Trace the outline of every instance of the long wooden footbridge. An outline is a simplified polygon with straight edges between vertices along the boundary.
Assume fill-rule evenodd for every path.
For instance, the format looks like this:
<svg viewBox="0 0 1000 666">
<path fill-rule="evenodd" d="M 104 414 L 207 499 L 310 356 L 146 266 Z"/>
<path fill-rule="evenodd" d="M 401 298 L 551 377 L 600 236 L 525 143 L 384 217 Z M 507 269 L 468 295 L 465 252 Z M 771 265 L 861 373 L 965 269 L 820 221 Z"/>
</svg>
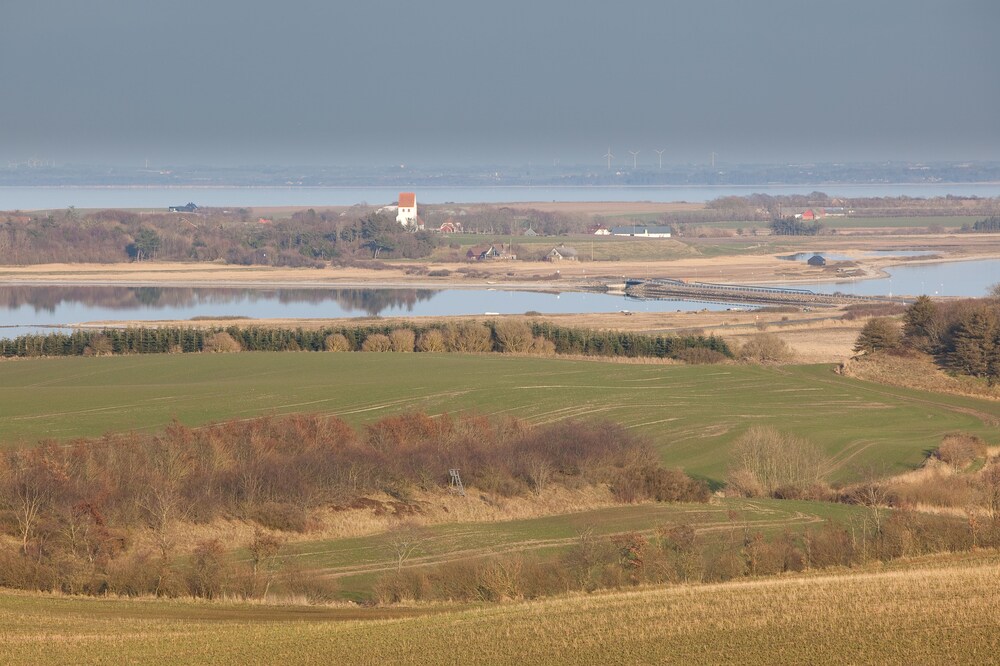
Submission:
<svg viewBox="0 0 1000 666">
<path fill-rule="evenodd" d="M 863 296 L 839 293 L 822 293 L 803 288 L 771 287 L 767 286 L 693 282 L 668 278 L 648 279 L 626 279 L 625 293 L 630 296 L 653 299 L 678 299 L 715 302 L 747 303 L 765 305 L 833 306 L 860 303 L 910 303 L 912 299 L 884 296 Z"/>
</svg>

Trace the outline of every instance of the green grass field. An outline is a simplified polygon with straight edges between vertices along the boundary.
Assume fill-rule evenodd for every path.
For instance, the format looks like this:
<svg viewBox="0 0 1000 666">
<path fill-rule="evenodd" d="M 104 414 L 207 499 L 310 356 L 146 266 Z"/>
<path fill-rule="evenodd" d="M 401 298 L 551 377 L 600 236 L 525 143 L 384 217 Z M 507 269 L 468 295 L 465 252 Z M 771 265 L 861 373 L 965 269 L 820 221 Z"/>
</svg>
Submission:
<svg viewBox="0 0 1000 666">
<path fill-rule="evenodd" d="M 570 418 L 606 418 L 650 436 L 666 463 L 718 483 L 725 477 L 730 443 L 753 424 L 768 424 L 815 441 L 831 457 L 827 476 L 834 481 L 852 478 L 862 466 L 880 466 L 889 472 L 912 468 L 949 432 L 963 430 L 998 444 L 999 403 L 878 385 L 838 376 L 827 366 L 790 366 L 786 367 L 649 365 L 503 355 L 318 353 L 247 353 L 228 355 L 170 355 L 22 360 L 0 363 L 0 441 L 13 445 L 45 438 L 65 439 L 114 431 L 159 429 L 175 418 L 188 425 L 268 414 L 307 412 L 335 414 L 359 425 L 393 413 L 420 410 L 430 413 L 473 411 L 484 414 L 507 414 L 538 424 Z"/>
<path fill-rule="evenodd" d="M 505 553 L 530 552 L 543 558 L 556 555 L 577 542 L 582 533 L 604 536 L 636 531 L 651 537 L 657 527 L 675 524 L 689 524 L 706 543 L 736 536 L 738 541 L 746 528 L 769 536 L 786 531 L 798 532 L 808 527 L 815 527 L 826 520 L 845 522 L 864 511 L 860 507 L 826 502 L 726 499 L 707 504 L 652 504 L 626 505 L 539 518 L 483 523 L 452 523 L 422 527 L 419 536 L 419 546 L 405 563 L 407 567 L 430 566 L 458 558 L 471 559 Z M 344 598 L 359 599 L 370 595 L 372 583 L 379 576 L 397 567 L 390 532 L 361 537 L 297 542 L 286 546 L 282 555 L 308 569 L 338 577 L 339 591 Z M 245 555 L 237 552 L 234 556 L 241 559 Z"/>
<path fill-rule="evenodd" d="M 25 593 L 0 593 L 0 654 L 5 664 L 126 663 L 189 664 L 318 663 L 467 664 L 730 663 L 748 664 L 939 663 L 995 663 L 1000 646 L 1000 556 L 990 552 L 968 556 L 941 556 L 858 571 L 833 571 L 709 585 L 661 586 L 477 607 L 435 605 L 396 609 L 281 607 L 237 603 L 71 598 Z"/>
</svg>

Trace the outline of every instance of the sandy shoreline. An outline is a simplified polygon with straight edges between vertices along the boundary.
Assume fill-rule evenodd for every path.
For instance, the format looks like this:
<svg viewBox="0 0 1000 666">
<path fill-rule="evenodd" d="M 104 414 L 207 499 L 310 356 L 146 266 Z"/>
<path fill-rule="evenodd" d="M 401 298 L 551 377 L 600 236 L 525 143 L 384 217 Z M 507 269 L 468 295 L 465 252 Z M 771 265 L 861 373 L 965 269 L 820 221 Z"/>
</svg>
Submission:
<svg viewBox="0 0 1000 666">
<path fill-rule="evenodd" d="M 471 289 L 492 288 L 510 290 L 587 290 L 599 285 L 620 284 L 627 278 L 671 278 L 744 284 L 844 282 L 887 277 L 887 268 L 999 258 L 1000 254 L 941 255 L 926 259 L 866 258 L 851 265 L 852 277 L 841 277 L 833 270 L 808 266 L 805 262 L 791 262 L 774 255 L 759 255 L 739 257 L 698 257 L 664 261 L 585 262 L 556 264 L 537 262 L 521 262 L 482 264 L 394 264 L 387 270 L 334 267 L 321 268 L 291 268 L 189 263 L 53 264 L 0 267 L 0 286 L 93 286 L 202 288 L 206 287 L 272 289 L 284 288 L 325 289 L 397 288 L 404 289 Z M 423 272 L 449 270 L 447 277 L 429 277 Z"/>
</svg>

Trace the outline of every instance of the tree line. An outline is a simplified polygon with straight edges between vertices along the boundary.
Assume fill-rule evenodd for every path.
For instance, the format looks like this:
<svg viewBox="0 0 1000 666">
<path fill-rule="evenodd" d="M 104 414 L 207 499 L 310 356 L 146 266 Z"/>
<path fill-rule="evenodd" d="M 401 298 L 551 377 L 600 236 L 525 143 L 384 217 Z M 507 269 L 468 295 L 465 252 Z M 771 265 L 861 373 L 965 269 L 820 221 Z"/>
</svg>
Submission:
<svg viewBox="0 0 1000 666">
<path fill-rule="evenodd" d="M 409 232 L 398 223 L 393 215 L 362 208 L 343 213 L 309 210 L 297 212 L 287 219 L 270 220 L 254 216 L 249 208 L 230 211 L 203 209 L 196 214 L 142 214 L 119 210 L 106 210 L 82 213 L 71 208 L 61 213 L 37 214 L 0 214 L 0 262 L 7 264 L 30 264 L 60 262 L 109 262 L 158 260 L 173 261 L 224 261 L 232 264 L 290 266 L 324 265 L 328 261 L 347 262 L 374 257 L 419 258 L 428 256 L 441 242 L 440 237 L 429 232 Z"/>
<path fill-rule="evenodd" d="M 525 553 L 514 553 L 472 560 L 465 559 L 429 567 L 404 568 L 382 575 L 372 588 L 375 601 L 386 604 L 417 601 L 499 602 L 580 591 L 627 588 L 643 585 L 710 583 L 793 572 L 860 565 L 941 552 L 959 552 L 1000 545 L 1000 529 L 985 533 L 959 518 L 896 509 L 886 517 L 877 531 L 870 523 L 828 521 L 800 532 L 763 532 L 734 511 L 720 535 L 701 531 L 686 523 L 668 523 L 646 532 L 633 531 L 601 537 L 585 530 L 571 547 L 555 558 Z"/>
<path fill-rule="evenodd" d="M 921 296 L 904 311 L 902 331 L 895 320 L 883 317 L 869 320 L 860 333 L 853 350 L 860 353 L 918 351 L 932 355 L 941 366 L 958 373 L 984 379 L 993 384 L 1000 379 L 1000 299 L 995 286 L 993 295 L 989 298 L 952 301 L 934 301 L 925 295 Z"/>
<path fill-rule="evenodd" d="M 819 222 L 815 222 L 810 223 L 794 217 L 782 217 L 773 219 L 769 225 L 772 235 L 807 236 L 811 236 L 819 234 L 824 228 L 823 224 Z"/>
<path fill-rule="evenodd" d="M 223 328 L 166 327 L 148 328 L 141 327 L 76 330 L 70 333 L 31 334 L 0 340 L 0 357 L 70 356 L 118 354 L 178 353 L 228 351 L 311 351 L 490 352 L 588 355 L 592 356 L 649 357 L 710 361 L 730 358 L 734 355 L 723 339 L 712 335 L 655 335 L 618 331 L 602 331 L 558 326 L 543 322 L 529 322 L 512 319 L 501 319 L 485 322 L 466 322 L 423 325 L 412 323 L 296 329 L 235 325 Z"/>
<path fill-rule="evenodd" d="M 620 501 L 708 501 L 708 486 L 663 466 L 649 442 L 611 422 L 565 422 L 534 427 L 510 418 L 428 416 L 417 413 L 391 416 L 357 431 L 334 416 L 300 415 L 231 421 L 195 429 L 175 423 L 159 433 L 125 433 L 61 444 L 50 442 L 0 453 L 0 531 L 8 538 L 0 543 L 0 586 L 91 594 L 139 594 L 213 596 L 219 587 L 205 583 L 205 576 L 226 563 L 225 549 L 210 539 L 185 549 L 179 542 L 179 524 L 207 524 L 221 518 L 248 521 L 257 525 L 258 537 L 250 547 L 271 550 L 281 532 L 308 532 L 320 510 L 364 506 L 364 497 L 386 492 L 417 513 L 421 508 L 407 499 L 416 490 L 445 492 L 451 468 L 459 468 L 467 486 L 500 498 L 544 492 L 552 486 L 606 485 Z M 258 581 L 257 560 L 252 573 L 243 571 L 243 584 Z"/>
<path fill-rule="evenodd" d="M 975 222 L 972 227 L 972 231 L 979 232 L 986 232 L 993 233 L 1000 232 L 1000 215 L 994 215 Z"/>
</svg>

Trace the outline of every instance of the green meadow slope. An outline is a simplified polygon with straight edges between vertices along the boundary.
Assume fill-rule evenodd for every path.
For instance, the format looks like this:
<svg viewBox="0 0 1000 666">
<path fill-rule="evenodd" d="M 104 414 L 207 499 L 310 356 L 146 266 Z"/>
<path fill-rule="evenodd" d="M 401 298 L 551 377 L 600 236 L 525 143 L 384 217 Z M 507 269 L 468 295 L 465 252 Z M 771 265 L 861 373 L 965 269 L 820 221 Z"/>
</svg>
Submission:
<svg viewBox="0 0 1000 666">
<path fill-rule="evenodd" d="M 724 478 L 731 442 L 753 424 L 768 424 L 815 441 L 831 457 L 827 476 L 834 481 L 852 478 L 863 467 L 874 466 L 893 472 L 916 466 L 947 432 L 959 430 L 975 433 L 996 445 L 1000 403 L 878 385 L 838 376 L 827 366 L 792 366 L 771 368 L 731 365 L 703 366 L 623 364 L 602 361 L 461 354 L 247 353 L 226 355 L 167 355 L 19 360 L 0 364 L 0 440 L 9 446 L 49 438 L 62 440 L 114 431 L 159 429 L 175 418 L 188 425 L 268 414 L 311 412 L 334 414 L 359 425 L 401 411 L 421 410 L 430 413 L 473 411 L 485 414 L 507 414 L 538 424 L 573 418 L 607 418 L 650 436 L 666 463 L 717 483 Z"/>
</svg>

